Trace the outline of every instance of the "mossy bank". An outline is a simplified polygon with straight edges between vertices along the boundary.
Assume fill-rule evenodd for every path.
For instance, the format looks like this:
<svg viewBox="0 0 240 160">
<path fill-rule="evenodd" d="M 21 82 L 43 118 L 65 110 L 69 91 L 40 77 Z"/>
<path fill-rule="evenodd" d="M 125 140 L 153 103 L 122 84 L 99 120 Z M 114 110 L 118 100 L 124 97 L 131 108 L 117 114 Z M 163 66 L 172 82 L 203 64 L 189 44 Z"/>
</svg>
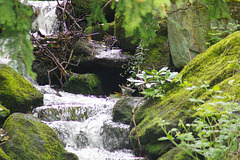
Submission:
<svg viewBox="0 0 240 160">
<path fill-rule="evenodd" d="M 209 102 L 213 100 L 214 92 L 210 90 L 206 90 L 200 87 L 193 91 L 184 89 L 192 85 L 197 86 L 208 84 L 210 89 L 218 85 L 223 92 L 217 94 L 227 97 L 223 101 L 229 101 L 233 97 L 235 97 L 235 101 L 240 101 L 240 75 L 235 62 L 240 59 L 240 32 L 235 32 L 224 39 L 196 57 L 187 65 L 184 68 L 175 79 L 175 87 L 167 92 L 164 98 L 157 100 L 149 100 L 136 111 L 136 120 L 140 139 L 143 146 L 144 153 L 150 157 L 150 159 L 156 159 L 171 149 L 172 145 L 171 142 L 166 141 L 162 142 L 158 141 L 159 138 L 165 135 L 160 126 L 162 119 L 171 124 L 167 128 L 167 130 L 178 127 L 179 120 L 183 120 L 184 122 L 188 122 L 195 118 L 193 117 L 202 114 L 195 111 L 200 106 L 193 102 L 189 102 L 189 98 L 195 98 Z M 130 140 L 134 150 L 137 154 L 138 150 L 138 146 L 135 129 L 132 129 L 130 135 Z M 233 83 L 228 83 L 230 81 Z"/>
</svg>

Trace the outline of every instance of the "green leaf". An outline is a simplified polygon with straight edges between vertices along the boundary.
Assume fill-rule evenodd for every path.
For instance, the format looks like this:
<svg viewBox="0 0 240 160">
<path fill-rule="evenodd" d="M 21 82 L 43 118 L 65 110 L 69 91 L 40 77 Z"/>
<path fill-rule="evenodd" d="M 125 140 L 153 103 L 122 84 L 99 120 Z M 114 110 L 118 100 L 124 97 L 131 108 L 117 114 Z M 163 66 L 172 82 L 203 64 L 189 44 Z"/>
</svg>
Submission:
<svg viewBox="0 0 240 160">
<path fill-rule="evenodd" d="M 162 137 L 157 140 L 160 141 L 170 140 L 166 137 Z"/>
</svg>

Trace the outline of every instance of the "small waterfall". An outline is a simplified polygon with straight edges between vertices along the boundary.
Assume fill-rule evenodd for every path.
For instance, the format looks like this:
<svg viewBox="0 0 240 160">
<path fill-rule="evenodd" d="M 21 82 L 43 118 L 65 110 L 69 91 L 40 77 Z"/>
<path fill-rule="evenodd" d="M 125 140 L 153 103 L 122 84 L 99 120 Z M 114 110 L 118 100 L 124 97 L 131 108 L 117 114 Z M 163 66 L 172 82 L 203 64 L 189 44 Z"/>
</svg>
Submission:
<svg viewBox="0 0 240 160">
<path fill-rule="evenodd" d="M 32 29 L 35 31 L 38 30 L 44 35 L 50 35 L 54 33 L 58 28 L 59 25 L 58 24 L 56 12 L 57 1 L 28 1 L 28 3 L 33 9 L 36 16 L 37 16 L 32 25 Z"/>
<path fill-rule="evenodd" d="M 44 97 L 44 106 L 39 107 L 34 110 L 33 114 L 54 129 L 63 143 L 67 151 L 75 153 L 78 156 L 80 160 L 96 160 L 94 159 L 103 160 L 116 160 L 125 160 L 138 159 L 131 152 L 128 138 L 129 132 L 129 125 L 112 122 L 112 110 L 114 105 L 118 99 L 100 98 L 92 96 L 85 96 L 81 95 L 62 92 L 57 93 L 56 91 L 51 89 L 47 86 L 38 86 L 39 89 L 45 92 Z"/>
</svg>

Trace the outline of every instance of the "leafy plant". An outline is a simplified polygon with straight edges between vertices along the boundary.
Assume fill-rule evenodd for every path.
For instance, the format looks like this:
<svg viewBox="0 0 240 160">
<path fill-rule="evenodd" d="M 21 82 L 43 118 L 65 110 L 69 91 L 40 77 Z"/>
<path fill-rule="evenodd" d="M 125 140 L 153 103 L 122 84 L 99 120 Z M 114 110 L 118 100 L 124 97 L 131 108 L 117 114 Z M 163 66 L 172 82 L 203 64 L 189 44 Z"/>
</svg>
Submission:
<svg viewBox="0 0 240 160">
<path fill-rule="evenodd" d="M 122 16 L 123 18 L 123 23 L 122 25 L 125 30 L 126 37 L 134 37 L 134 42 L 140 39 L 143 46 L 146 46 L 156 35 L 156 29 L 158 26 L 158 21 L 159 17 L 167 17 L 167 14 L 170 10 L 172 13 L 171 7 L 172 3 L 176 4 L 178 7 L 176 11 L 180 8 L 184 6 L 185 2 L 190 3 L 194 3 L 194 0 L 173 0 L 175 1 L 169 0 L 116 0 L 112 0 L 112 8 L 116 7 L 115 8 L 117 17 Z M 216 19 L 221 17 L 226 18 L 230 18 L 229 11 L 225 0 L 217 0 L 219 1 L 211 0 L 197 0 L 201 3 L 204 2 L 208 7 L 207 11 L 210 19 Z M 101 21 L 102 23 L 106 23 L 103 14 L 100 8 L 95 5 L 101 6 L 100 5 L 101 0 L 93 0 L 93 4 L 92 11 L 90 16 L 89 21 Z"/>
<path fill-rule="evenodd" d="M 178 126 L 184 130 L 181 132 L 175 128 L 167 132 L 166 127 L 169 124 L 163 120 L 161 120 L 160 126 L 167 136 L 159 138 L 160 141 L 165 140 L 169 140 L 175 145 L 183 150 L 195 159 L 199 159 L 197 155 L 203 155 L 206 159 L 210 160 L 214 159 L 218 160 L 239 159 L 240 141 L 240 115 L 239 117 L 240 108 L 239 104 L 233 101 L 226 102 L 222 100 L 227 97 L 216 95 L 213 101 L 207 103 L 204 101 L 193 98 L 190 98 L 189 101 L 196 102 L 200 105 L 196 111 L 203 113 L 191 123 L 184 124 L 181 120 Z M 221 93 L 220 88 L 217 86 L 213 87 L 213 89 L 208 89 L 206 84 L 203 88 L 212 91 L 216 93 Z M 199 87 L 189 87 L 185 89 L 192 90 Z M 180 144 L 176 143 L 176 140 L 180 140 Z M 232 79 L 228 84 L 232 85 Z"/>
<path fill-rule="evenodd" d="M 126 79 L 137 87 L 138 87 L 143 91 L 141 92 L 144 96 L 145 94 L 144 98 L 150 97 L 155 98 L 159 97 L 163 97 L 165 92 L 165 86 L 170 82 L 172 82 L 172 79 L 175 78 L 178 73 L 179 72 L 172 72 L 167 68 L 169 67 L 163 67 L 162 69 L 158 71 L 156 70 L 149 71 L 145 70 L 140 73 L 136 74 L 136 78 L 138 79 L 130 78 Z"/>
<path fill-rule="evenodd" d="M 225 29 L 221 29 L 220 27 L 212 27 L 210 31 L 207 34 L 208 42 L 205 44 L 209 47 L 214 44 L 218 42 L 227 36 L 240 29 L 240 24 L 234 23 L 228 23 L 227 27 L 229 28 Z"/>
<path fill-rule="evenodd" d="M 125 69 L 124 73 L 120 75 L 123 76 L 121 77 L 128 76 L 130 74 L 131 77 L 136 77 L 136 73 L 137 75 L 141 69 L 141 65 L 145 59 L 144 57 L 145 53 L 143 49 L 139 49 L 141 48 L 139 46 L 136 52 L 130 60 L 127 65 L 123 65 L 122 68 Z"/>
<path fill-rule="evenodd" d="M 5 141 L 8 141 L 10 137 L 6 134 L 9 133 L 7 131 L 2 129 L 1 127 L 0 130 L 0 146 L 1 146 L 5 143 L 7 142 Z"/>
<path fill-rule="evenodd" d="M 22 5 L 18 0 L 1 0 L 0 3 L 0 39 L 1 37 L 0 44 L 1 48 L 0 49 L 0 54 L 2 54 L 9 53 L 12 60 L 12 62 L 16 67 L 21 74 L 22 72 L 21 68 L 22 69 L 26 64 L 27 73 L 31 76 L 35 77 L 36 75 L 32 70 L 31 68 L 34 57 L 32 53 L 33 48 L 30 39 L 29 31 L 32 27 L 32 22 L 31 17 L 33 13 L 33 11 L 31 7 L 26 5 L 26 1 L 24 1 Z"/>
</svg>

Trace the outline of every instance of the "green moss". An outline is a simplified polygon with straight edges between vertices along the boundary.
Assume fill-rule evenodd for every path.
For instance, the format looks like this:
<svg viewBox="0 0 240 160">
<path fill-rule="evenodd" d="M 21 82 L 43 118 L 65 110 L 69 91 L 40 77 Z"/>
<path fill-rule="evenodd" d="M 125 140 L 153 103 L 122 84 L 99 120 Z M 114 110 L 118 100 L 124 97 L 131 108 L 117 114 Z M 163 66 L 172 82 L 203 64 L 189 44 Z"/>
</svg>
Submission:
<svg viewBox="0 0 240 160">
<path fill-rule="evenodd" d="M 146 153 L 149 154 L 155 153 L 155 147 L 150 147 L 161 143 L 157 139 L 165 135 L 160 126 L 161 120 L 162 119 L 169 123 L 167 130 L 178 127 L 178 122 L 181 118 L 184 121 L 189 121 L 193 119 L 193 116 L 196 116 L 194 109 L 196 109 L 201 106 L 187 100 L 192 97 L 204 100 L 207 102 L 213 100 L 213 92 L 200 88 L 193 91 L 186 90 L 184 86 L 177 86 L 166 93 L 164 98 L 153 101 L 148 101 L 137 110 L 135 114 L 140 139 Z M 225 91 L 219 95 L 227 96 L 226 101 L 231 99 L 235 94 L 238 101 L 240 98 L 239 88 L 240 76 L 236 69 L 235 64 L 230 62 L 231 61 L 240 59 L 240 32 L 236 32 L 214 45 L 204 52 L 200 54 L 189 63 L 179 74 L 176 78 L 175 83 L 179 80 L 186 81 L 192 85 L 198 86 L 205 81 L 210 85 L 210 89 L 216 85 L 220 86 L 220 89 Z M 138 148 L 135 130 L 133 129 L 130 134 L 130 138 L 133 148 Z M 232 86 L 227 82 L 234 80 Z M 166 150 L 166 146 L 165 148 L 157 148 L 160 150 Z M 202 113 L 198 113 L 199 116 Z M 159 157 L 161 152 L 159 151 Z"/>
<path fill-rule="evenodd" d="M 106 30 L 104 30 L 102 25 L 98 25 L 92 26 L 87 27 L 84 32 L 85 34 L 98 33 L 96 34 L 91 36 L 91 37 L 93 40 L 102 41 L 104 37 L 104 36 L 113 35 L 114 35 L 114 27 L 115 23 L 113 21 L 112 23 L 108 23 L 108 29 Z"/>
<path fill-rule="evenodd" d="M 165 66 L 168 66 L 169 60 L 169 55 L 170 55 L 167 50 L 166 52 L 164 49 L 166 45 L 167 41 L 167 36 L 164 36 L 158 35 L 153 42 L 148 48 L 150 49 L 146 51 L 145 59 L 142 65 L 142 68 L 147 69 L 153 69 L 153 68 L 158 70 Z"/>
<path fill-rule="evenodd" d="M 101 82 L 97 75 L 90 73 L 86 73 L 88 74 L 80 74 L 74 75 L 70 78 L 68 80 L 66 84 L 65 84 L 63 89 L 68 92 L 82 94 L 87 95 L 92 94 L 96 95 L 101 93 Z"/>
<path fill-rule="evenodd" d="M 172 149 L 162 156 L 157 159 L 158 160 L 192 160 L 193 158 L 186 154 L 187 153 L 179 148 L 176 147 Z"/>
<path fill-rule="evenodd" d="M 5 153 L 2 149 L 1 147 L 0 150 L 0 159 L 3 160 L 10 160 L 11 158 L 7 155 Z"/>
<path fill-rule="evenodd" d="M 80 18 L 87 14 L 89 14 L 91 11 L 91 6 L 93 2 L 93 0 L 72 0 L 71 2 L 74 8 L 74 12 L 76 15 L 76 17 Z M 99 1 L 100 2 L 98 3 L 102 3 L 102 7 L 106 2 L 107 4 L 108 0 L 101 0 L 101 2 Z"/>
<path fill-rule="evenodd" d="M 0 103 L 10 110 L 12 112 L 25 112 L 29 111 L 34 107 L 39 106 L 43 104 L 43 95 L 29 82 L 8 66 L 1 63 L 0 68 Z"/>
<path fill-rule="evenodd" d="M 7 119 L 3 126 L 4 130 L 8 130 L 8 134 L 10 138 L 4 146 L 4 150 L 6 154 L 10 156 L 11 158 L 16 160 L 20 159 L 24 159 L 46 160 L 50 160 L 55 159 L 62 160 L 67 159 L 66 155 L 66 151 L 65 151 L 63 146 L 56 133 L 50 127 L 43 123 L 39 120 L 31 115 L 16 113 L 14 113 Z"/>
</svg>

